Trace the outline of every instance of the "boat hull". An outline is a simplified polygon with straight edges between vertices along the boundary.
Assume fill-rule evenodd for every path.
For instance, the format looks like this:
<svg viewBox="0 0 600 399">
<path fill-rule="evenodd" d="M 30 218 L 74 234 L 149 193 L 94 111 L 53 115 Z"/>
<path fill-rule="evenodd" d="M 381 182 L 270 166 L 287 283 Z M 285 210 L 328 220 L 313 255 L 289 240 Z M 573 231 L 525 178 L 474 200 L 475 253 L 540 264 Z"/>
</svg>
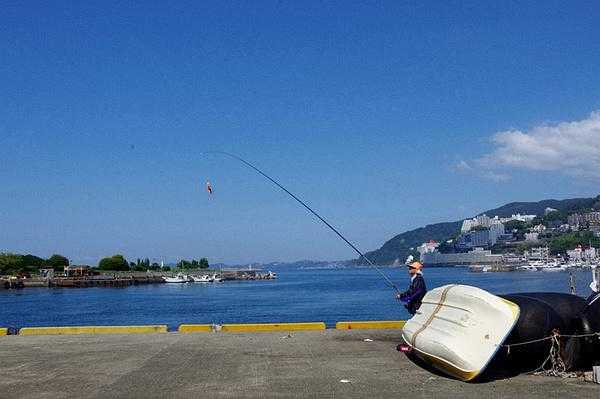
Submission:
<svg viewBox="0 0 600 399">
<path fill-rule="evenodd" d="M 446 374 L 464 381 L 472 380 L 482 372 L 493 357 L 501 344 L 509 334 L 519 318 L 519 307 L 511 302 L 475 287 L 460 285 L 449 285 L 430 290 L 424 298 L 417 314 L 406 323 L 403 329 L 403 339 L 423 361 Z"/>
<path fill-rule="evenodd" d="M 492 379 L 515 375 L 540 368 L 548 358 L 552 344 L 552 340 L 546 339 L 556 332 L 560 335 L 560 355 L 568 370 L 588 369 L 600 360 L 600 294 L 586 299 L 574 295 L 558 293 L 519 293 L 496 296 L 483 291 L 456 289 L 450 295 L 450 300 L 442 298 L 434 291 L 448 288 L 440 287 L 424 297 L 424 304 L 417 315 L 407 322 L 403 331 L 404 341 L 414 349 L 409 356 L 416 356 L 426 366 L 432 367 L 447 375 L 464 381 Z M 481 336 L 482 326 L 500 329 L 490 338 L 496 349 L 492 350 L 484 344 L 489 341 Z M 497 310 L 507 306 L 512 309 L 517 308 L 516 316 L 511 327 L 508 316 L 503 322 Z M 480 323 L 479 328 L 464 321 L 465 311 Z M 423 328 L 423 317 L 430 323 L 423 330 L 430 330 L 428 335 L 421 332 L 414 340 L 415 331 Z M 459 306 L 461 311 L 448 312 L 443 309 Z M 431 310 L 432 303 L 442 310 Z M 474 356 L 472 349 L 476 350 L 482 356 Z M 590 335 L 585 337 L 571 337 L 574 335 Z M 483 305 L 474 302 L 485 300 Z M 485 321 L 490 318 L 497 321 Z M 475 294 L 477 301 L 472 301 Z"/>
</svg>

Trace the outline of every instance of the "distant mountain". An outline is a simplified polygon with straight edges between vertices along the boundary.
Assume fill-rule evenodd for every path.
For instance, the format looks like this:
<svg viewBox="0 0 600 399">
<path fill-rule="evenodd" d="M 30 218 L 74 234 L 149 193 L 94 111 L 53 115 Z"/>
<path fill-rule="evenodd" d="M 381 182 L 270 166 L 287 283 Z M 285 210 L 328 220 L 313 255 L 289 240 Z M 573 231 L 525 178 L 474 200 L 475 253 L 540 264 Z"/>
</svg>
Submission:
<svg viewBox="0 0 600 399">
<path fill-rule="evenodd" d="M 543 215 L 545 209 L 549 207 L 560 211 L 569 213 L 581 210 L 600 209 L 600 195 L 592 198 L 579 198 L 560 200 L 549 199 L 536 202 L 513 202 L 494 209 L 483 212 L 480 214 L 486 214 L 491 217 L 495 216 L 504 217 L 508 217 L 514 214 L 528 214 Z"/>
<path fill-rule="evenodd" d="M 403 262 L 409 254 L 413 252 L 416 247 L 428 240 L 443 241 L 450 239 L 458 234 L 463 220 L 432 224 L 402 233 L 385 242 L 380 249 L 366 253 L 366 257 L 375 263 L 381 265 L 393 264 L 396 259 Z M 480 213 L 490 216 L 508 217 L 514 214 L 528 214 L 543 215 L 545 209 L 549 207 L 562 212 L 571 213 L 586 210 L 600 210 L 600 195 L 592 198 L 579 198 L 560 200 L 549 199 L 536 202 L 514 202 Z M 365 264 L 363 259 L 355 259 L 349 263 L 356 264 Z"/>
</svg>

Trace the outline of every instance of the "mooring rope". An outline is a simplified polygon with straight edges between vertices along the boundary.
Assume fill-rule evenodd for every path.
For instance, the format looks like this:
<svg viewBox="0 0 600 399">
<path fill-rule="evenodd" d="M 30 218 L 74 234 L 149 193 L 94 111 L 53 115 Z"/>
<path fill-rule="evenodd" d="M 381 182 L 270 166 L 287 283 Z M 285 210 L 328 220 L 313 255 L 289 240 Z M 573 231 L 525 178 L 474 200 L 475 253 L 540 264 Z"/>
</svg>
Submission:
<svg viewBox="0 0 600 399">
<path fill-rule="evenodd" d="M 570 338 L 580 338 L 598 336 L 600 340 L 600 332 L 593 332 L 595 333 L 581 334 L 553 334 L 549 336 L 533 340 L 525 341 L 516 343 L 499 345 L 502 347 L 511 348 L 509 347 L 526 345 L 534 343 L 553 339 L 555 337 L 563 338 L 561 337 Z"/>
<path fill-rule="evenodd" d="M 598 337 L 600 340 L 600 332 L 597 332 L 585 334 L 562 334 L 557 330 L 553 330 L 551 335 L 538 339 L 520 342 L 512 344 L 500 345 L 507 348 L 507 355 L 510 355 L 510 348 L 513 346 L 520 346 L 551 340 L 551 344 L 548 357 L 544 360 L 540 366 L 527 374 L 551 376 L 565 378 L 575 378 L 579 376 L 577 373 L 565 371 L 567 368 L 565 363 L 560 354 L 560 338 L 577 338 Z M 547 367 L 548 362 L 550 362 L 550 366 Z"/>
</svg>

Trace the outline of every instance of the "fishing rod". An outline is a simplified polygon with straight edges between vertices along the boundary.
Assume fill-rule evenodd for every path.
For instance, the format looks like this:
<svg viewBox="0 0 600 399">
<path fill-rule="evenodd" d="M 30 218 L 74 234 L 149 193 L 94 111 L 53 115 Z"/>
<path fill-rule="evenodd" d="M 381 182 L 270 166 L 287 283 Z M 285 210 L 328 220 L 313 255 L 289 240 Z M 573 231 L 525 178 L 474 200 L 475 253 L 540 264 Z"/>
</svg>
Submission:
<svg viewBox="0 0 600 399">
<path fill-rule="evenodd" d="M 322 222 L 357 253 L 359 254 L 361 258 L 365 259 L 370 266 L 374 268 L 397 293 L 401 293 L 396 285 L 369 259 L 353 244 L 340 233 L 340 232 L 302 200 L 295 195 L 277 181 L 268 175 L 251 163 L 236 155 L 222 151 L 210 151 L 201 153 L 202 154 L 220 154 L 228 156 L 241 162 L 251 168 L 274 184 L 294 199 L 315 216 Z"/>
</svg>

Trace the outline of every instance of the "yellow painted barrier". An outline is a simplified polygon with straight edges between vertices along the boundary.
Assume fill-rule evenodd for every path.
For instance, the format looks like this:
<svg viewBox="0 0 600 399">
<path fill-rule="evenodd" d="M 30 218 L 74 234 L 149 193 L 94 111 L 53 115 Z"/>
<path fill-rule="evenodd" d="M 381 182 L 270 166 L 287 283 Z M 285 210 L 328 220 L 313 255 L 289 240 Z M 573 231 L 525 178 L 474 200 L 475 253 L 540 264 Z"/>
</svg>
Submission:
<svg viewBox="0 0 600 399">
<path fill-rule="evenodd" d="M 3 336 L 8 335 L 8 329 L 6 328 L 0 328 L 0 336 Z"/>
<path fill-rule="evenodd" d="M 317 330 L 324 330 L 326 327 L 324 322 L 311 322 L 309 323 L 276 323 L 254 324 L 223 324 L 221 327 L 221 331 L 228 332 L 258 332 L 281 331 Z"/>
<path fill-rule="evenodd" d="M 212 332 L 213 330 L 213 326 L 209 324 L 181 324 L 178 328 L 178 332 L 181 333 L 207 332 Z"/>
<path fill-rule="evenodd" d="M 350 321 L 340 322 L 336 323 L 336 329 L 402 329 L 406 321 L 401 320 L 399 321 Z"/>
<path fill-rule="evenodd" d="M 92 326 L 46 327 L 27 327 L 19 329 L 19 335 L 59 335 L 82 334 L 127 334 L 150 333 L 167 333 L 167 325 L 146 325 L 144 326 Z"/>
</svg>

